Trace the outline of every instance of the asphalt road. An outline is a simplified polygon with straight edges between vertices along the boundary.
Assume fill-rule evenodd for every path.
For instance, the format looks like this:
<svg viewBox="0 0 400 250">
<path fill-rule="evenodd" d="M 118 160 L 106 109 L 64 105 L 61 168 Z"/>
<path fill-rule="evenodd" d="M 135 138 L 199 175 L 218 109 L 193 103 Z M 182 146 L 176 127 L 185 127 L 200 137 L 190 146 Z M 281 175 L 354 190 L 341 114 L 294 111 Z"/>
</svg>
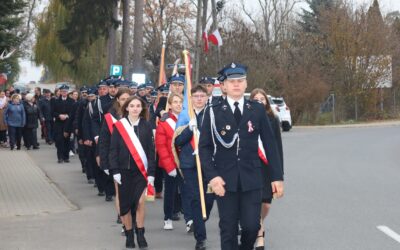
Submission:
<svg viewBox="0 0 400 250">
<path fill-rule="evenodd" d="M 339 128 L 294 128 L 291 132 L 283 134 L 283 140 L 285 159 L 285 198 L 273 202 L 272 209 L 266 221 L 267 230 L 266 235 L 267 249 L 312 249 L 400 249 L 400 243 L 379 230 L 376 226 L 385 225 L 400 235 L 400 164 L 400 126 L 390 126 Z M 56 164 L 55 149 L 49 146 L 44 146 L 38 151 L 29 151 L 30 156 L 78 209 L 65 212 L 36 216 L 24 216 L 0 218 L 0 249 L 124 249 L 124 239 L 120 234 L 120 227 L 115 224 L 116 215 L 113 203 L 106 203 L 103 197 L 97 197 L 95 189 L 87 183 L 80 171 L 77 157 L 73 158 L 70 164 Z M 185 233 L 184 222 L 174 223 L 175 230 L 168 232 L 162 230 L 163 223 L 162 200 L 147 204 L 146 235 L 151 249 L 194 249 L 194 240 L 192 236 Z M 215 206 L 211 219 L 207 222 L 209 243 L 209 249 L 219 249 L 218 217 Z"/>
</svg>

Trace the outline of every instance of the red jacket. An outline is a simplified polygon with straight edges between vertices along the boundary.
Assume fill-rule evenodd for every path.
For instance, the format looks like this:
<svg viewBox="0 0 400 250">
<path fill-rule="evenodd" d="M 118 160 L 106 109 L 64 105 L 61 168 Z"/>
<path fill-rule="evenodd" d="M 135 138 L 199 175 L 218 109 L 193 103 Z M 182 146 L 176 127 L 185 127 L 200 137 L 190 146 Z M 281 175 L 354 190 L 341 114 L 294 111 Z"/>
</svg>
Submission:
<svg viewBox="0 0 400 250">
<path fill-rule="evenodd" d="M 163 121 L 160 120 L 156 129 L 156 133 L 155 140 L 156 150 L 159 157 L 159 166 L 166 170 L 167 173 L 169 173 L 175 169 L 176 165 L 172 151 L 172 140 L 174 133 L 175 128 L 171 128 L 171 127 L 167 120 Z M 169 113 L 169 117 L 176 123 L 177 119 L 173 114 Z"/>
</svg>

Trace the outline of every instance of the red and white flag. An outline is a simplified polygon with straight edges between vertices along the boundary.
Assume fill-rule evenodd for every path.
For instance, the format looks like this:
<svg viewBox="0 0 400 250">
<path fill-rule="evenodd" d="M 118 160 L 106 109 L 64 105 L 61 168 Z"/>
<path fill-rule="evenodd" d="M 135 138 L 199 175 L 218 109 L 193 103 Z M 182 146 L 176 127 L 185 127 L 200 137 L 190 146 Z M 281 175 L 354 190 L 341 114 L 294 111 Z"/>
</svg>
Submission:
<svg viewBox="0 0 400 250">
<path fill-rule="evenodd" d="M 214 44 L 214 45 L 218 46 L 222 46 L 223 44 L 222 38 L 220 34 L 218 29 L 216 29 L 210 36 L 209 34 L 208 40 Z"/>
<path fill-rule="evenodd" d="M 208 33 L 206 32 L 208 32 L 207 28 L 207 26 L 203 32 L 202 37 L 204 44 L 204 52 L 207 53 L 209 49 Z"/>
</svg>

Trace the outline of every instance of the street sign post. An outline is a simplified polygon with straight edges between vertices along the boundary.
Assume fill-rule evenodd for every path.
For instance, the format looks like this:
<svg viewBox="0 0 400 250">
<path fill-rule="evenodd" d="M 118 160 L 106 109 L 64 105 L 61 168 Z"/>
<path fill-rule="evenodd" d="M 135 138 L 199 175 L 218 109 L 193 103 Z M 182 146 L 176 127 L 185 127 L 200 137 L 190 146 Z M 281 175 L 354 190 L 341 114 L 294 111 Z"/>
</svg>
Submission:
<svg viewBox="0 0 400 250">
<path fill-rule="evenodd" d="M 110 76 L 118 76 L 118 77 L 122 75 L 122 66 L 120 65 L 111 65 L 110 68 Z"/>
</svg>

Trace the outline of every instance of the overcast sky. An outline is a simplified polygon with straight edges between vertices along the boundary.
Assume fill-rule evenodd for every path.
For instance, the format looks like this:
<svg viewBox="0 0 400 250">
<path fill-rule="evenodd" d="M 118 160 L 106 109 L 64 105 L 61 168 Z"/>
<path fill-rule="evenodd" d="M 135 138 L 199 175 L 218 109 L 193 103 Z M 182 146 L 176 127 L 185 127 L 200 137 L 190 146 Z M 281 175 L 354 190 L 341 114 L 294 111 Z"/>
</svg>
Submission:
<svg viewBox="0 0 400 250">
<path fill-rule="evenodd" d="M 38 81 L 40 77 L 42 69 L 41 67 L 34 67 L 28 60 L 23 60 L 20 65 L 21 65 L 21 72 L 19 82 L 28 82 L 32 80 Z M 384 15 L 390 12 L 395 11 L 400 11 L 400 0 L 379 0 L 379 5 L 380 3 L 381 10 Z M 374 0 L 348 0 L 353 2 L 356 5 L 360 5 L 365 4 L 368 6 L 372 4 Z M 258 0 L 244 0 L 247 5 L 251 7 L 257 6 Z M 40 5 L 37 11 L 41 11 L 47 4 L 49 0 L 42 0 Z M 226 0 L 229 5 L 236 4 L 240 3 L 240 0 Z M 304 0 L 303 2 L 296 7 L 299 9 L 307 7 L 307 3 L 306 5 Z"/>
</svg>

